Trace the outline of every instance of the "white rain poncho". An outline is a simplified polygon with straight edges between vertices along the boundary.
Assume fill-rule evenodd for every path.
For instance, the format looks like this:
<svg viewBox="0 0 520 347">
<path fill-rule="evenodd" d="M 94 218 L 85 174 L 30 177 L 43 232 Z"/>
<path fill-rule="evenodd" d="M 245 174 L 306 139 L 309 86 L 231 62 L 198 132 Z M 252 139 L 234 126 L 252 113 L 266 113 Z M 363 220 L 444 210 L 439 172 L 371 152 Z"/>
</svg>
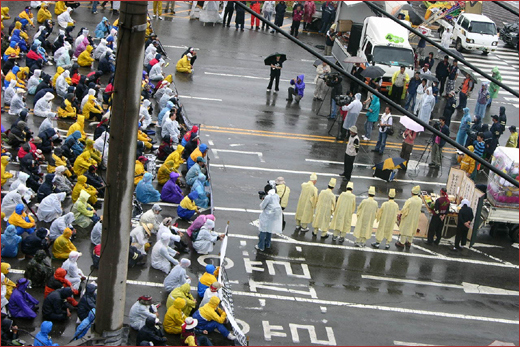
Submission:
<svg viewBox="0 0 520 347">
<path fill-rule="evenodd" d="M 216 2 L 209 1 L 205 2 L 202 10 L 200 13 L 199 21 L 205 23 L 218 23 L 222 22 L 222 20 L 219 13 L 219 2 Z"/>
<path fill-rule="evenodd" d="M 105 54 L 108 48 L 107 46 L 107 42 L 105 39 L 101 39 L 100 43 L 98 45 L 94 50 L 92 54 L 93 58 L 97 60 L 100 60 Z"/>
<path fill-rule="evenodd" d="M 13 182 L 11 183 L 9 191 L 15 191 L 21 186 L 25 187 L 25 193 L 23 194 L 23 198 L 25 199 L 27 203 L 30 203 L 32 196 L 35 196 L 36 194 L 32 189 L 27 187 L 27 180 L 29 179 L 30 175 L 24 172 L 20 171 L 18 174 L 17 179 Z"/>
<path fill-rule="evenodd" d="M 2 200 L 1 206 L 1 210 L 5 215 L 5 221 L 9 218 L 15 210 L 16 206 L 19 204 L 23 204 L 22 196 L 26 194 L 28 188 L 24 185 L 19 185 L 17 189 L 6 194 Z"/>
<path fill-rule="evenodd" d="M 51 241 L 55 240 L 55 239 L 63 234 L 63 232 L 66 228 L 70 228 L 72 230 L 75 228 L 71 225 L 75 221 L 74 212 L 70 212 L 58 218 L 51 223 L 49 237 Z"/>
<path fill-rule="evenodd" d="M 422 101 L 425 96 L 426 92 L 427 87 L 428 89 L 428 84 L 424 85 L 424 87 L 422 83 L 417 87 L 416 96 L 416 100 L 414 108 L 414 113 L 417 114 L 419 110 L 422 105 Z"/>
<path fill-rule="evenodd" d="M 18 89 L 11 101 L 9 113 L 11 115 L 19 115 L 19 114 L 22 110 L 26 108 L 26 105 L 23 99 L 23 93 L 19 93 L 20 89 Z"/>
<path fill-rule="evenodd" d="M 431 86 L 426 89 L 426 93 L 422 98 L 421 105 L 419 111 L 418 116 L 423 122 L 428 123 L 429 123 L 432 111 L 435 106 L 435 98 L 433 95 Z"/>
<path fill-rule="evenodd" d="M 360 111 L 362 110 L 361 95 L 362 94 L 358 93 L 356 94 L 355 95 L 355 100 L 349 104 L 346 108 L 346 111 L 348 111 L 348 113 L 344 121 L 343 125 L 343 129 L 349 129 L 356 124 Z"/>
<path fill-rule="evenodd" d="M 102 222 L 100 219 L 94 226 L 91 233 L 91 238 L 90 236 L 91 242 L 95 245 L 97 245 L 101 243 L 102 231 Z"/>
<path fill-rule="evenodd" d="M 159 109 L 161 110 L 165 108 L 167 103 L 172 97 L 174 94 L 172 89 L 170 88 L 165 88 L 164 94 L 163 95 L 159 100 Z"/>
<path fill-rule="evenodd" d="M 129 311 L 129 315 L 130 325 L 134 330 L 139 330 L 145 325 L 146 319 L 150 317 L 155 319 L 156 315 L 149 310 L 154 306 L 148 305 L 144 305 L 137 301 L 136 301 Z"/>
<path fill-rule="evenodd" d="M 170 239 L 169 246 L 173 248 L 174 248 L 174 244 L 175 242 L 179 242 L 181 240 L 180 236 L 176 235 L 172 233 L 170 227 L 167 226 L 162 223 L 161 223 L 158 229 L 157 236 L 156 234 L 157 240 L 160 240 L 163 234 L 165 233 L 169 235 Z"/>
<path fill-rule="evenodd" d="M 165 116 L 163 121 L 161 133 L 161 137 L 164 138 L 165 136 L 169 136 L 174 143 L 178 143 L 180 134 L 179 124 L 176 120 L 172 120 L 168 114 L 168 117 Z"/>
<path fill-rule="evenodd" d="M 207 219 L 205 223 L 199 231 L 197 238 L 195 242 L 193 242 L 193 247 L 198 254 L 207 254 L 213 251 L 214 244 L 218 239 L 218 234 L 213 231 L 214 225 L 214 220 Z"/>
<path fill-rule="evenodd" d="M 85 277 L 81 269 L 78 268 L 77 261 L 82 254 L 76 251 L 71 251 L 68 259 L 60 266 L 67 271 L 66 279 L 70 281 L 74 289 L 78 290 L 81 283 L 81 277 Z"/>
<path fill-rule="evenodd" d="M 271 189 L 261 202 L 260 207 L 262 211 L 259 217 L 259 231 L 263 232 L 274 233 L 282 233 L 282 210 L 279 201 L 280 199 L 275 190 Z M 199 235 L 200 238 L 200 232 Z"/>
<path fill-rule="evenodd" d="M 184 258 L 180 259 L 180 263 L 173 268 L 163 282 L 165 290 L 169 292 L 181 286 L 186 283 L 191 283 L 190 278 L 186 275 L 186 270 L 191 264 L 191 260 Z"/>
<path fill-rule="evenodd" d="M 41 201 L 38 207 L 37 216 L 39 220 L 49 223 L 58 218 L 62 215 L 63 211 L 61 205 L 64 200 L 66 196 L 65 191 L 60 193 L 51 193 Z"/>
<path fill-rule="evenodd" d="M 68 54 L 68 53 L 72 48 L 69 42 L 67 41 L 65 41 L 63 46 L 58 49 L 54 54 L 54 60 L 57 61 L 58 61 L 63 54 Z"/>
<path fill-rule="evenodd" d="M 76 39 L 74 43 L 74 49 L 76 49 L 84 40 L 88 35 L 89 31 L 88 29 L 84 28 L 82 31 L 81 35 L 79 35 Z"/>
<path fill-rule="evenodd" d="M 65 52 L 65 54 L 61 54 L 60 58 L 55 60 L 56 64 L 57 67 L 61 67 L 66 70 L 71 68 L 73 64 L 72 65 L 71 56 L 68 52 Z"/>
<path fill-rule="evenodd" d="M 54 99 L 54 95 L 52 93 L 48 92 L 44 95 L 44 96 L 37 101 L 34 108 L 34 114 L 35 116 L 47 118 L 50 114 L 53 118 L 56 114 L 52 112 L 52 100 Z M 66 81 L 65 80 L 65 84 L 67 84 L 68 89 L 68 85 Z"/>
<path fill-rule="evenodd" d="M 149 45 L 148 49 L 147 47 L 147 52 L 144 59 L 144 64 L 145 68 L 149 65 L 150 61 L 154 59 L 156 54 L 157 54 L 157 50 L 155 46 L 151 45 Z"/>
<path fill-rule="evenodd" d="M 68 7 L 66 8 L 68 9 L 57 17 L 58 25 L 63 28 L 67 28 L 68 25 L 69 27 L 69 23 L 74 23 L 74 21 L 71 16 L 70 13 L 72 12 L 72 8 Z"/>
<path fill-rule="evenodd" d="M 145 250 L 145 245 L 148 241 L 149 238 L 144 229 L 141 225 L 139 225 L 132 230 L 130 234 L 131 241 L 132 245 L 136 247 L 139 252 L 144 255 L 146 255 L 147 254 Z"/>
<path fill-rule="evenodd" d="M 448 30 L 444 30 L 444 31 L 441 37 L 441 45 L 446 49 L 448 49 L 452 41 L 452 33 Z"/>
<path fill-rule="evenodd" d="M 57 78 L 56 83 L 56 91 L 58 95 L 59 96 L 65 99 L 68 93 L 68 91 L 69 85 L 66 79 L 70 77 L 70 70 L 66 70 Z"/>
<path fill-rule="evenodd" d="M 64 174 L 66 170 L 66 166 L 58 166 L 57 168 L 56 166 L 55 176 L 53 180 L 53 183 L 56 187 L 58 189 L 62 192 L 64 192 L 68 195 L 69 194 L 71 194 L 73 188 L 72 184 Z"/>
<path fill-rule="evenodd" d="M 172 264 L 175 266 L 180 263 L 176 259 L 172 258 L 177 255 L 177 252 L 168 246 L 170 241 L 170 237 L 167 233 L 163 233 L 160 239 L 154 246 L 152 250 L 151 257 L 151 266 L 156 269 L 164 272 L 168 274 L 170 271 Z"/>
<path fill-rule="evenodd" d="M 149 75 L 149 79 L 152 81 L 159 81 L 163 79 L 164 78 L 162 68 L 166 62 L 161 58 L 158 63 L 155 64 L 150 70 Z"/>
<path fill-rule="evenodd" d="M 162 97 L 170 84 L 168 81 L 164 80 L 163 80 L 160 87 L 159 88 L 155 93 L 154 96 L 155 100 L 159 101 Z"/>
<path fill-rule="evenodd" d="M 40 125 L 39 129 L 39 133 L 41 133 L 46 130 L 52 128 L 54 128 L 53 120 L 55 119 L 56 115 L 56 113 L 50 112 L 48 112 L 45 119 L 44 120 Z"/>
<path fill-rule="evenodd" d="M 94 142 L 94 148 L 100 152 L 101 152 L 102 156 L 102 163 L 106 168 L 108 164 L 108 160 L 109 140 L 109 133 L 105 132 L 103 132 Z"/>
<path fill-rule="evenodd" d="M 155 53 L 156 55 L 157 51 L 156 47 L 152 44 L 151 44 L 146 48 L 145 52 L 145 56 L 147 55 L 155 49 Z M 155 55 L 154 56 L 155 58 Z"/>
<path fill-rule="evenodd" d="M 2 272 L 1 277 L 1 312 L 3 313 L 7 313 L 6 310 L 6 306 L 9 302 L 7 298 L 6 299 L 7 292 L 7 288 L 5 284 L 4 285 L 5 280 L 5 276 Z"/>
<path fill-rule="evenodd" d="M 30 77 L 27 83 L 27 88 L 28 94 L 33 95 L 35 94 L 36 89 L 40 82 L 41 70 L 39 69 L 35 69 L 34 72 L 33 76 Z"/>
<path fill-rule="evenodd" d="M 9 83 L 9 86 L 5 89 L 4 94 L 3 100 L 5 105 L 10 105 L 11 102 L 16 93 L 16 87 L 17 81 L 14 77 Z"/>
<path fill-rule="evenodd" d="M 96 92 L 96 90 L 94 89 L 89 89 L 88 93 L 83 98 L 81 102 L 81 110 L 83 110 L 84 106 L 85 106 L 89 99 L 89 96 L 95 96 Z M 95 98 L 95 103 L 98 107 L 99 105 L 96 99 Z"/>
<path fill-rule="evenodd" d="M 140 219 L 140 222 L 144 224 L 148 224 L 150 223 L 154 225 L 152 232 L 152 233 L 156 234 L 158 231 L 162 223 L 161 221 L 163 217 L 159 214 L 157 214 L 153 211 L 160 211 L 161 209 L 159 205 L 158 204 L 154 204 L 151 209 L 150 209 L 143 214 Z M 158 234 L 157 239 L 158 241 L 160 238 Z"/>
<path fill-rule="evenodd" d="M 150 125 L 152 121 L 152 117 L 150 114 L 148 109 L 151 103 L 149 100 L 145 99 L 140 107 L 139 116 L 140 121 L 142 124 L 142 130 L 146 130 L 149 125 Z"/>
</svg>

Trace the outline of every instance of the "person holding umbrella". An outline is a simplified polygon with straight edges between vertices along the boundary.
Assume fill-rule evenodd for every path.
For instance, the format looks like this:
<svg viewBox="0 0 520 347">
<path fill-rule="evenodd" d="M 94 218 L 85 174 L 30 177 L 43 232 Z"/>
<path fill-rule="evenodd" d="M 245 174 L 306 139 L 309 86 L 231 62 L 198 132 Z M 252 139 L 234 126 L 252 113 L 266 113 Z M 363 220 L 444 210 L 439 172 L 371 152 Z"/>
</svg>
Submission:
<svg viewBox="0 0 520 347">
<path fill-rule="evenodd" d="M 467 100 L 469 97 L 474 87 L 474 81 L 471 75 L 471 74 L 466 72 L 465 75 L 465 79 L 460 87 L 459 92 L 459 104 L 457 107 L 458 110 L 463 110 L 467 105 Z"/>
<path fill-rule="evenodd" d="M 270 65 L 270 80 L 267 88 L 267 92 L 270 93 L 272 89 L 272 85 L 274 80 L 276 81 L 275 88 L 275 93 L 279 92 L 279 83 L 281 72 L 282 66 L 283 68 L 283 63 L 286 59 L 285 54 L 276 53 L 267 57 L 264 61 L 265 65 Z"/>
</svg>

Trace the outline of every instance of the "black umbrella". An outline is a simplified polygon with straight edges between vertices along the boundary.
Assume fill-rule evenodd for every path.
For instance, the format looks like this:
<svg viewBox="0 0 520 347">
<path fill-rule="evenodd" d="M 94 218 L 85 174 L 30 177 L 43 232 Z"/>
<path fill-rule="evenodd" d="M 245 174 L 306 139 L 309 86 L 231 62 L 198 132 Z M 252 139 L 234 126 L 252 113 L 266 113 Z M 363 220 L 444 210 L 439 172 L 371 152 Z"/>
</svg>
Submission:
<svg viewBox="0 0 520 347">
<path fill-rule="evenodd" d="M 439 82 L 439 81 L 434 75 L 430 74 L 420 74 L 420 78 L 423 79 L 424 79 L 434 82 Z"/>
<path fill-rule="evenodd" d="M 265 65 L 269 65 L 268 66 L 276 64 L 276 57 L 279 56 L 280 56 L 280 61 L 278 62 L 282 63 L 287 60 L 286 55 L 281 53 L 277 53 L 277 52 L 275 53 L 270 55 L 266 58 L 264 60 Z"/>
<path fill-rule="evenodd" d="M 377 66 L 369 66 L 361 72 L 361 76 L 365 77 L 366 78 L 370 78 L 372 79 L 380 77 L 384 75 L 386 73 L 385 72 L 381 67 Z"/>
<path fill-rule="evenodd" d="M 421 25 L 421 24 L 426 21 L 415 11 L 411 5 L 407 4 L 406 4 L 401 7 L 397 13 L 402 13 L 406 16 L 408 16 L 407 20 L 409 20 L 412 24 L 416 26 Z"/>
<path fill-rule="evenodd" d="M 448 49 L 448 51 L 458 59 L 461 60 L 459 59 L 464 59 L 464 56 L 458 51 L 454 49 Z"/>
<path fill-rule="evenodd" d="M 462 74 L 466 77 L 468 74 L 472 80 L 476 83 L 478 83 L 478 79 L 477 78 L 471 70 L 469 70 L 461 69 Z"/>
</svg>

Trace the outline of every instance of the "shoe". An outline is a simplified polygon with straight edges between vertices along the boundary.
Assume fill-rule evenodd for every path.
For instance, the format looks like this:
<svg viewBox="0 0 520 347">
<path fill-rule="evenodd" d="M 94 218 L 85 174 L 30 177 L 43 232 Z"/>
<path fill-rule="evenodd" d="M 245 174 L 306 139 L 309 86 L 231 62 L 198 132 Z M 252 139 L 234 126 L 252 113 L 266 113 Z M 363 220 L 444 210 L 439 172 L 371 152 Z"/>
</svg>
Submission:
<svg viewBox="0 0 520 347">
<path fill-rule="evenodd" d="M 235 335 L 234 335 L 231 333 L 229 333 L 229 335 L 227 337 L 228 340 L 232 340 L 232 341 L 236 339 Z"/>
<path fill-rule="evenodd" d="M 274 93 L 277 94 L 279 90 L 277 89 L 275 89 Z"/>
<path fill-rule="evenodd" d="M 300 231 L 301 232 L 305 233 L 309 231 L 311 229 L 307 228 L 301 228 Z"/>
<path fill-rule="evenodd" d="M 270 33 L 275 33 L 275 31 L 273 30 L 271 30 Z"/>
<path fill-rule="evenodd" d="M 357 243 L 357 242 L 353 245 L 358 248 L 362 248 L 364 246 L 360 243 Z"/>
<path fill-rule="evenodd" d="M 456 247 L 454 247 L 449 250 L 451 251 L 458 251 L 458 248 Z"/>
<path fill-rule="evenodd" d="M 411 243 L 410 242 L 406 242 L 405 245 L 408 250 L 411 246 Z"/>
<path fill-rule="evenodd" d="M 154 19 L 156 18 L 156 15 L 152 15 L 151 18 Z"/>
<path fill-rule="evenodd" d="M 424 241 L 424 244 L 431 245 L 434 243 L 430 241 Z"/>
<path fill-rule="evenodd" d="M 256 30 L 260 30 L 260 27 L 258 26 L 257 25 Z"/>
<path fill-rule="evenodd" d="M 337 241 L 338 240 L 338 236 L 333 236 L 332 239 L 332 241 Z"/>
<path fill-rule="evenodd" d="M 96 11 L 94 12 L 91 13 L 93 14 L 97 14 L 99 12 Z"/>
<path fill-rule="evenodd" d="M 362 139 L 362 140 L 367 141 L 369 141 L 369 139 L 365 136 L 363 134 Z"/>
<path fill-rule="evenodd" d="M 395 242 L 395 246 L 398 248 L 404 249 L 403 248 L 405 247 L 404 243 L 403 245 L 400 241 L 396 241 L 398 242 Z"/>
<path fill-rule="evenodd" d="M 345 240 L 345 238 L 344 237 L 340 237 L 338 241 L 339 243 L 343 243 Z"/>
<path fill-rule="evenodd" d="M 271 91 L 271 89 L 267 88 L 266 91 L 270 93 Z"/>
<path fill-rule="evenodd" d="M 385 250 L 388 250 L 390 248 L 390 244 L 386 244 L 385 246 Z"/>
<path fill-rule="evenodd" d="M 259 248 L 258 245 L 255 245 L 255 249 L 262 252 L 265 250 Z"/>
<path fill-rule="evenodd" d="M 346 177 L 346 174 L 345 173 L 341 173 L 340 175 L 339 173 L 339 176 L 344 177 Z"/>
<path fill-rule="evenodd" d="M 429 167 L 433 167 L 437 164 L 431 163 L 429 163 L 428 165 Z"/>
<path fill-rule="evenodd" d="M 301 231 L 301 227 L 299 226 L 297 227 L 296 227 L 294 232 L 297 233 Z"/>
<path fill-rule="evenodd" d="M 162 16 L 158 16 L 159 21 L 160 20 L 163 20 L 163 17 Z"/>
<path fill-rule="evenodd" d="M 250 30 L 253 30 L 253 26 L 251 26 Z"/>
<path fill-rule="evenodd" d="M 372 150 L 371 151 L 371 152 L 375 152 L 379 153 L 379 150 L 375 149 L 374 149 Z"/>
<path fill-rule="evenodd" d="M 376 242 L 375 242 L 371 244 L 372 247 L 378 249 L 379 249 L 380 243 Z"/>
<path fill-rule="evenodd" d="M 321 239 L 323 240 L 329 238 L 330 235 L 328 234 L 327 233 L 324 237 L 322 234 Z"/>
</svg>

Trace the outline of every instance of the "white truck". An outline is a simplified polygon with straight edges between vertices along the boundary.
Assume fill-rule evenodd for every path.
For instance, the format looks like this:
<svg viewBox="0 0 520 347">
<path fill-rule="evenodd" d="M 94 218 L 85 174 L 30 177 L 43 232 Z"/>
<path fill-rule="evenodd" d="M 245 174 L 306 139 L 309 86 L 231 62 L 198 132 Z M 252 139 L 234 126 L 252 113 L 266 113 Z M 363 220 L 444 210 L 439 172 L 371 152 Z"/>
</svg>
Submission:
<svg viewBox="0 0 520 347">
<path fill-rule="evenodd" d="M 448 27 L 452 33 L 452 39 L 455 43 L 455 48 L 460 52 L 467 50 L 480 50 L 485 55 L 495 51 L 499 42 L 498 31 L 495 23 L 485 15 L 466 13 L 462 12 L 459 16 L 449 21 L 444 19 L 437 21 L 440 25 L 439 32 L 440 36 Z"/>
</svg>

